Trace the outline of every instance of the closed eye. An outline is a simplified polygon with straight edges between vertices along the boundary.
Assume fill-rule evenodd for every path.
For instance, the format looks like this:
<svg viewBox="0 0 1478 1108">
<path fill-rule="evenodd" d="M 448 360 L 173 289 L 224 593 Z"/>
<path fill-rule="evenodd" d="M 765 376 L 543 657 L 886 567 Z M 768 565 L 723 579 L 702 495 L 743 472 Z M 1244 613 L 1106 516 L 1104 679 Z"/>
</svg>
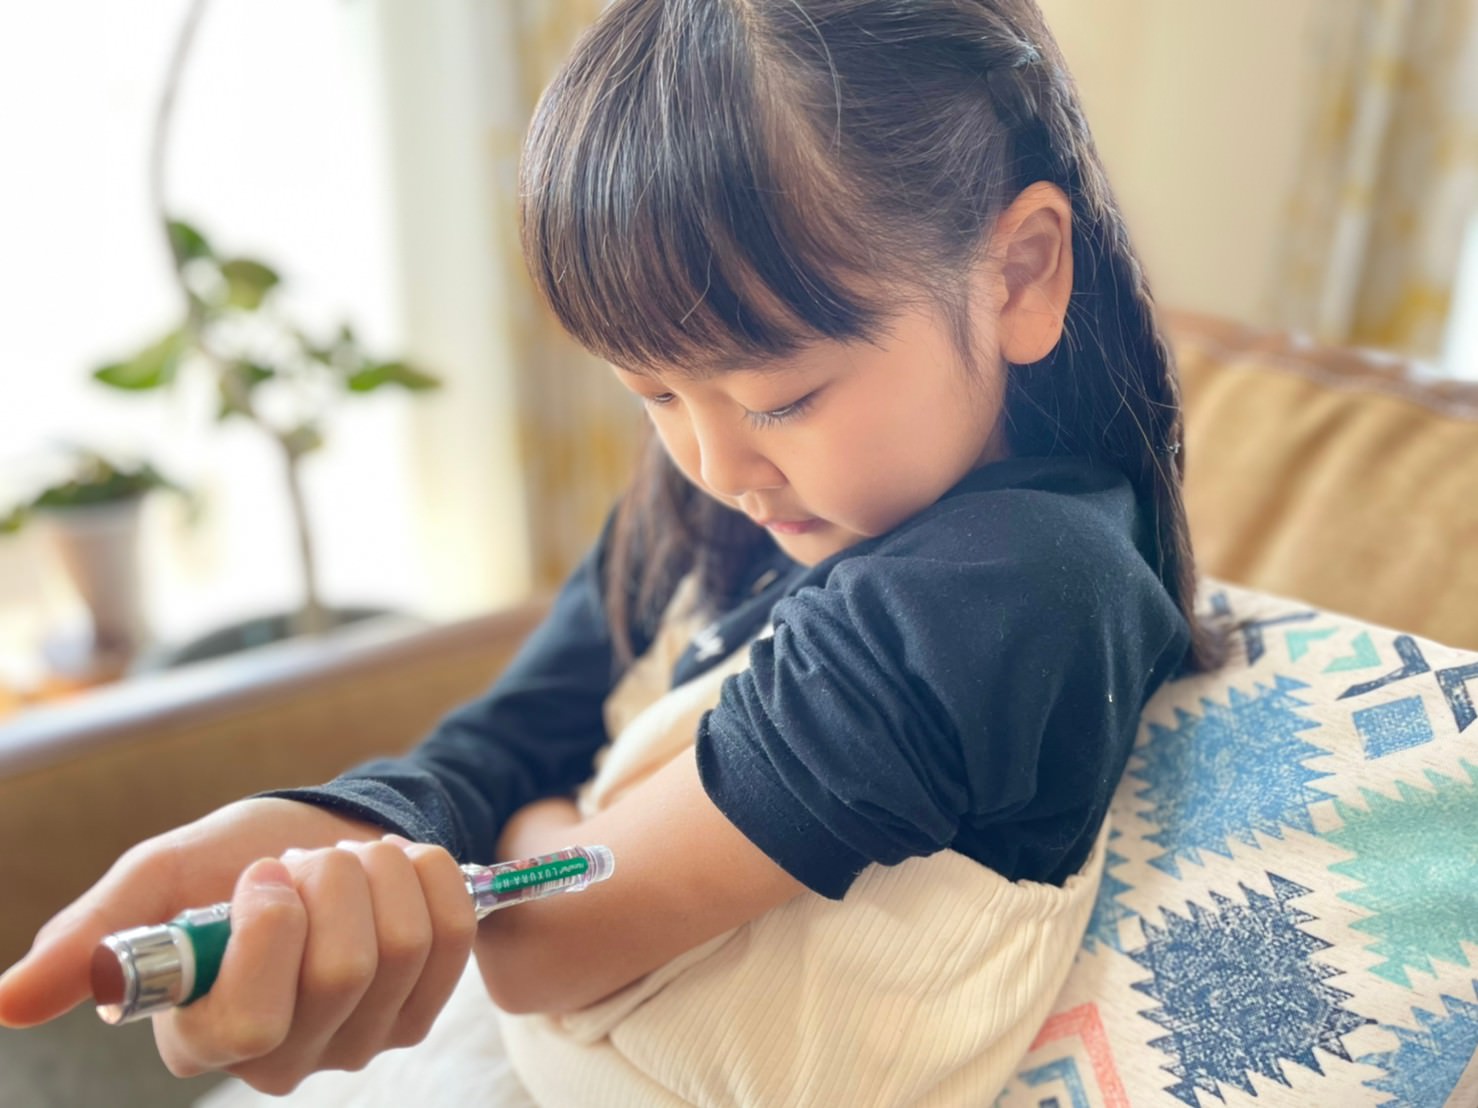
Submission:
<svg viewBox="0 0 1478 1108">
<path fill-rule="evenodd" d="M 767 428 L 797 419 L 808 410 L 816 397 L 816 393 L 811 393 L 782 408 L 761 412 L 746 412 L 746 420 L 757 428 Z M 672 403 L 676 398 L 673 393 L 664 393 L 653 396 L 641 396 L 642 403 L 651 407 L 664 407 Z"/>
<path fill-rule="evenodd" d="M 770 427 L 797 419 L 809 409 L 816 395 L 812 393 L 782 408 L 764 412 L 750 412 L 745 416 L 749 422 L 758 428 Z"/>
</svg>

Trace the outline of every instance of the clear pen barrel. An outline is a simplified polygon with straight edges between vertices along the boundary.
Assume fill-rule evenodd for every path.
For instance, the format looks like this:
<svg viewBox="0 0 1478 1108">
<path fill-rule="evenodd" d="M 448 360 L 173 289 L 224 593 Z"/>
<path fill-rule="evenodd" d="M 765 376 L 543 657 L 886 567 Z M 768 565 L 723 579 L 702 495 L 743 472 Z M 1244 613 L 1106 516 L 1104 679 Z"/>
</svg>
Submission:
<svg viewBox="0 0 1478 1108">
<path fill-rule="evenodd" d="M 598 845 L 573 847 L 533 858 L 485 866 L 471 864 L 460 866 L 479 921 L 494 910 L 565 892 L 578 892 L 597 882 L 608 878 L 614 871 L 614 856 L 608 847 Z"/>
</svg>

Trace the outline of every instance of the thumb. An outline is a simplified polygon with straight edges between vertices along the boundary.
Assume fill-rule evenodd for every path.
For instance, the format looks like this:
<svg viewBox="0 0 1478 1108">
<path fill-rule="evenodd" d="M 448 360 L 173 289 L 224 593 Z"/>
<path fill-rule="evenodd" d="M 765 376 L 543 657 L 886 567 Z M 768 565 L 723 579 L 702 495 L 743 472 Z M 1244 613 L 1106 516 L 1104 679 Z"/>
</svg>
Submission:
<svg viewBox="0 0 1478 1108">
<path fill-rule="evenodd" d="M 103 937 L 109 933 L 166 919 L 172 914 L 167 892 L 172 885 L 169 873 L 156 864 L 135 864 L 120 860 L 99 882 L 41 927 L 29 952 L 0 977 L 0 1027 L 27 1028 L 61 1016 L 84 1000 L 91 1000 L 91 968 L 93 952 Z"/>
<path fill-rule="evenodd" d="M 91 995 L 90 970 L 92 951 L 102 936 L 113 930 L 96 907 L 80 901 L 70 906 L 46 925 L 38 935 L 30 951 L 0 977 L 0 1026 L 15 1028 L 30 1027 L 60 1016 Z"/>
</svg>

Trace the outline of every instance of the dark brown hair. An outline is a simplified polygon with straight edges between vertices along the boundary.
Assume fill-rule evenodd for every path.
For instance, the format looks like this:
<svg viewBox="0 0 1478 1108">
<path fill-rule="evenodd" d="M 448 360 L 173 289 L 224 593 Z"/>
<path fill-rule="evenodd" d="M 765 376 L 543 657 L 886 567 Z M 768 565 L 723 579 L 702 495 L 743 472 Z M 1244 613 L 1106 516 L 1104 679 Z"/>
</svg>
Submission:
<svg viewBox="0 0 1478 1108">
<path fill-rule="evenodd" d="M 966 275 L 984 254 L 995 218 L 1031 183 L 1059 185 L 1072 204 L 1073 284 L 1061 342 L 1039 363 L 1009 366 L 1004 416 L 1011 452 L 1018 456 L 1079 456 L 1115 465 L 1128 476 L 1153 527 L 1156 570 L 1194 629 L 1187 669 L 1209 669 L 1221 659 L 1220 641 L 1193 613 L 1195 574 L 1181 489 L 1184 459 L 1177 374 L 1148 287 L 1086 124 L 1074 83 L 1034 0 L 616 0 L 577 44 L 539 104 L 526 144 L 522 172 L 522 239 L 532 278 L 565 328 L 590 351 L 624 368 L 681 367 L 691 373 L 786 356 L 820 340 L 871 340 L 883 330 L 904 289 L 945 308 L 965 365 L 974 365 Z M 710 609 L 728 605 L 740 570 L 769 535 L 689 484 L 650 435 L 634 480 L 620 507 L 605 570 L 610 613 L 627 660 L 633 629 L 653 627 L 681 574 L 695 569 Z"/>
</svg>

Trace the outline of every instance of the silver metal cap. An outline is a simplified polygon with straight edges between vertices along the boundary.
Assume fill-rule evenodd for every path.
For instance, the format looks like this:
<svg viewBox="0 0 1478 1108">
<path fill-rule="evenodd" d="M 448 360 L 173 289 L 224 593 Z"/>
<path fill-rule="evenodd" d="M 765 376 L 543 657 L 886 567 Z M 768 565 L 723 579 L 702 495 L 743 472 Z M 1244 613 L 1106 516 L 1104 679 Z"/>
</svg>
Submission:
<svg viewBox="0 0 1478 1108">
<path fill-rule="evenodd" d="M 184 999 L 187 976 L 193 977 L 193 953 L 185 949 L 185 937 L 174 927 L 166 924 L 131 929 L 107 936 L 102 940 L 118 957 L 124 983 L 123 999 L 117 1003 L 96 1006 L 99 1016 L 108 1024 L 121 1024 L 176 1006 Z"/>
</svg>

